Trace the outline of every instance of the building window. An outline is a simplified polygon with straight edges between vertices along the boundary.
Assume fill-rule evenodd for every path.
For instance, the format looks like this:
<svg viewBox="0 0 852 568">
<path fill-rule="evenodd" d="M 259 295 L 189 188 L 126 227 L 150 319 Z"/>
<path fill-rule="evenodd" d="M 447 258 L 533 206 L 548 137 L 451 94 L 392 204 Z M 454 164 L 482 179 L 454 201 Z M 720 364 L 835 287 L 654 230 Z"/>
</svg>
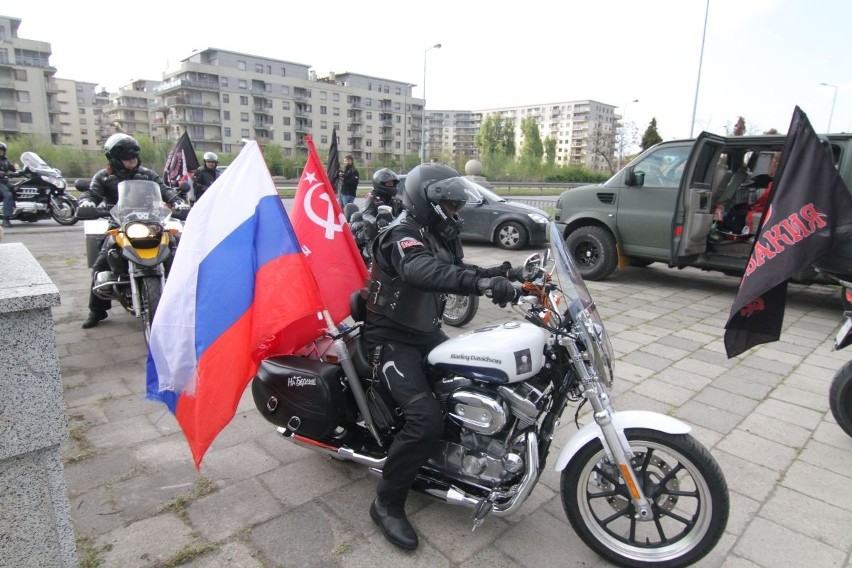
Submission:
<svg viewBox="0 0 852 568">
<path fill-rule="evenodd" d="M 223 87 L 228 87 L 228 78 L 226 77 L 221 77 L 220 80 L 220 85 Z"/>
<path fill-rule="evenodd" d="M 30 102 L 29 92 L 27 91 L 17 91 L 16 93 L 18 102 L 26 103 Z"/>
<path fill-rule="evenodd" d="M 290 110 L 290 102 L 288 101 L 283 101 L 282 105 L 282 109 L 285 110 Z"/>
<path fill-rule="evenodd" d="M 324 144 L 328 144 L 328 136 L 326 135 L 322 135 L 321 138 L 321 144 L 326 145 Z"/>
<path fill-rule="evenodd" d="M 246 62 L 244 61 L 238 61 L 237 64 L 237 69 L 245 71 L 246 69 Z"/>
<path fill-rule="evenodd" d="M 27 81 L 27 74 L 26 70 L 20 69 L 14 69 L 14 75 L 15 80 L 20 81 Z"/>
<path fill-rule="evenodd" d="M 241 129 L 241 138 L 248 138 L 250 134 L 249 133 L 249 129 Z"/>
<path fill-rule="evenodd" d="M 240 113 L 240 118 L 241 122 L 248 122 L 249 120 L 249 115 L 247 112 L 244 112 Z"/>
<path fill-rule="evenodd" d="M 262 74 L 264 69 L 263 64 L 261 64 L 257 63 L 255 66 L 255 72 L 261 74 Z"/>
<path fill-rule="evenodd" d="M 320 106 L 320 114 L 322 115 L 326 115 L 327 113 L 327 107 L 325 106 Z"/>
<path fill-rule="evenodd" d="M 291 123 L 291 118 L 289 117 L 283 117 L 283 123 L 285 126 L 289 126 Z"/>
<path fill-rule="evenodd" d="M 286 141 L 291 141 L 291 133 L 289 132 L 284 132 L 283 135 L 283 140 Z"/>
<path fill-rule="evenodd" d="M 326 130 L 328 129 L 327 125 L 327 121 L 322 121 L 321 120 L 320 125 L 321 130 Z"/>
<path fill-rule="evenodd" d="M 238 88 L 243 89 L 247 89 L 247 81 L 243 79 L 240 79 L 238 82 Z"/>
<path fill-rule="evenodd" d="M 367 139 L 365 143 L 365 146 L 368 147 L 372 147 L 372 141 L 371 139 Z"/>
<path fill-rule="evenodd" d="M 222 102 L 224 103 L 228 103 L 230 102 L 229 98 L 229 94 L 223 94 L 222 97 Z"/>
<path fill-rule="evenodd" d="M 231 129 L 230 127 L 226 127 L 222 130 L 224 130 L 224 136 L 229 137 L 231 136 Z"/>
<path fill-rule="evenodd" d="M 33 122 L 32 113 L 30 112 L 20 112 L 19 114 L 20 122 L 23 123 L 31 123 Z"/>
<path fill-rule="evenodd" d="M 327 92 L 325 91 L 320 91 L 320 100 L 327 100 Z"/>
<path fill-rule="evenodd" d="M 228 110 L 224 111 L 223 112 L 223 116 L 224 120 L 230 120 L 230 111 L 226 111 Z"/>
<path fill-rule="evenodd" d="M 248 106 L 248 97 L 246 96 L 240 96 L 239 99 L 239 104 L 242 106 Z"/>
<path fill-rule="evenodd" d="M 372 113 L 370 112 L 366 112 L 365 115 L 366 120 L 372 120 Z"/>
<path fill-rule="evenodd" d="M 339 102 L 340 100 L 340 94 L 336 92 L 335 91 L 332 95 L 333 97 L 333 101 L 335 102 Z"/>
</svg>

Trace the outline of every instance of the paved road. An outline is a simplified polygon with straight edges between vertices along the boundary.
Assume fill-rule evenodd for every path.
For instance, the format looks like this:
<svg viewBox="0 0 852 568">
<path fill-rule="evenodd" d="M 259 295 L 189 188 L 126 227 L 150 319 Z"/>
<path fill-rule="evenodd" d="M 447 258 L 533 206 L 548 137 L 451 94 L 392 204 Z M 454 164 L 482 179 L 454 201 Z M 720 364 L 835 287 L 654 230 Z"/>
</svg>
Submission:
<svg viewBox="0 0 852 568">
<path fill-rule="evenodd" d="M 493 518 L 471 533 L 468 511 L 415 495 L 410 501 L 410 516 L 423 538 L 415 554 L 398 552 L 382 538 L 366 513 L 377 481 L 357 465 L 334 461 L 280 439 L 244 396 L 236 417 L 214 443 L 198 473 L 192 466 L 186 443 L 171 416 L 159 405 L 143 400 L 145 347 L 140 323 L 116 308 L 102 325 L 88 331 L 79 328 L 86 311 L 88 275 L 81 226 L 62 228 L 48 221 L 9 229 L 4 242 L 23 242 L 37 258 L 61 291 L 62 305 L 53 310 L 71 435 L 63 450 L 74 523 L 84 566 L 159 566 L 184 560 L 192 567 L 320 566 L 325 567 L 474 567 L 608 566 L 581 543 L 566 522 L 559 496 L 559 477 L 548 469 L 523 509 L 509 519 Z M 694 424 L 694 435 L 709 447 L 723 468 L 732 494 L 731 516 L 724 538 L 701 566 L 736 568 L 810 566 L 852 568 L 852 443 L 831 420 L 826 395 L 831 377 L 850 355 L 831 351 L 830 340 L 840 318 L 837 288 L 791 286 L 783 338 L 730 361 L 724 355 L 721 330 L 736 292 L 737 280 L 691 269 L 675 271 L 656 264 L 646 269 L 628 268 L 606 282 L 590 283 L 617 352 L 615 408 L 656 410 Z M 505 258 L 518 262 L 533 250 L 507 254 L 493 247 L 467 246 L 468 260 L 487 266 Z M 514 315 L 483 301 L 480 313 L 470 327 Z M 555 442 L 556 452 L 574 429 L 568 410 Z"/>
</svg>

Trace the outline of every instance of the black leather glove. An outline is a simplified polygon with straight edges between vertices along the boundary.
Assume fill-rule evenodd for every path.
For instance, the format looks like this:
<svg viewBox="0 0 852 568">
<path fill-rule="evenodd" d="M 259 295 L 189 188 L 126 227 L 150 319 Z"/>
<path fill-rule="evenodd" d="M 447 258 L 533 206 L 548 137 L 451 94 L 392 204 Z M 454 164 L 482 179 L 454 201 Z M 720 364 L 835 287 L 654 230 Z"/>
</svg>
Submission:
<svg viewBox="0 0 852 568">
<path fill-rule="evenodd" d="M 500 307 L 505 307 L 508 303 L 513 302 L 518 298 L 519 294 L 517 290 L 507 278 L 498 276 L 491 278 L 482 278 L 476 281 L 477 292 L 482 293 L 488 290 L 492 291 L 490 295 L 493 303 L 500 305 Z"/>
<path fill-rule="evenodd" d="M 484 270 L 484 277 L 491 278 L 501 276 L 505 277 L 507 273 L 512 267 L 508 261 L 504 261 L 500 266 L 488 268 Z"/>
<path fill-rule="evenodd" d="M 388 226 L 389 225 L 389 221 L 385 219 L 378 219 L 377 221 L 377 225 L 379 229 L 381 229 Z"/>
<path fill-rule="evenodd" d="M 517 267 L 511 268 L 505 274 L 508 279 L 512 281 L 519 282 L 524 282 L 523 272 L 525 268 L 521 267 Z"/>
</svg>

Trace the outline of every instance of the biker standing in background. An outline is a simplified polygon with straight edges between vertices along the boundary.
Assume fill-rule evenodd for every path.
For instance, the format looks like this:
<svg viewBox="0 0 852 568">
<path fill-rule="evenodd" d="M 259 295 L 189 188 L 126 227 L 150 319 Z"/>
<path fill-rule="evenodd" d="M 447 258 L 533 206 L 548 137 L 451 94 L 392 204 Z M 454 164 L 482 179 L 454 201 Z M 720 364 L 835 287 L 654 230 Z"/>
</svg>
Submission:
<svg viewBox="0 0 852 568">
<path fill-rule="evenodd" d="M 2 216 L 3 214 L 2 227 L 7 228 L 12 227 L 10 220 L 14 210 L 15 201 L 13 192 L 8 182 L 9 175 L 17 172 L 17 165 L 10 162 L 6 156 L 7 147 L 5 143 L 0 142 L 0 195 L 2 195 L 3 205 Z"/>
<path fill-rule="evenodd" d="M 167 186 L 155 172 L 141 165 L 139 144 L 135 139 L 125 133 L 116 133 L 107 139 L 104 149 L 108 164 L 106 168 L 97 172 L 94 176 L 88 190 L 83 193 L 79 201 L 78 208 L 97 207 L 108 209 L 114 206 L 118 200 L 118 184 L 123 181 L 132 180 L 147 180 L 156 182 L 160 187 L 162 199 L 177 209 L 187 209 L 188 205 L 180 198 L 178 193 Z M 81 326 L 85 329 L 94 327 L 107 317 L 107 312 L 111 307 L 111 301 L 100 298 L 90 291 L 88 316 Z M 92 286 L 96 273 L 110 270 L 107 254 L 110 247 L 110 239 L 105 239 L 92 268 Z"/>
<path fill-rule="evenodd" d="M 206 152 L 203 156 L 204 165 L 196 171 L 193 179 L 194 197 L 194 201 L 197 202 L 208 188 L 215 182 L 219 175 L 217 168 L 218 164 L 218 156 L 212 152 Z"/>
<path fill-rule="evenodd" d="M 424 373 L 424 358 L 434 347 L 448 338 L 441 328 L 444 293 L 464 294 L 492 292 L 493 302 L 503 306 L 517 298 L 517 292 L 508 277 L 519 278 L 521 269 L 512 269 L 508 263 L 489 269 L 464 265 L 459 231 L 462 221 L 458 214 L 467 201 L 466 184 L 470 183 L 451 168 L 440 164 L 424 164 L 414 168 L 407 176 L 402 198 L 408 213 L 399 217 L 371 243 L 373 256 L 367 293 L 364 335 L 371 361 L 403 415 L 405 422 L 391 444 L 377 489 L 377 496 L 370 508 L 370 516 L 391 543 L 403 549 L 414 550 L 420 540 L 406 517 L 404 507 L 408 492 L 419 470 L 429 458 L 443 432 L 443 415 Z"/>
</svg>

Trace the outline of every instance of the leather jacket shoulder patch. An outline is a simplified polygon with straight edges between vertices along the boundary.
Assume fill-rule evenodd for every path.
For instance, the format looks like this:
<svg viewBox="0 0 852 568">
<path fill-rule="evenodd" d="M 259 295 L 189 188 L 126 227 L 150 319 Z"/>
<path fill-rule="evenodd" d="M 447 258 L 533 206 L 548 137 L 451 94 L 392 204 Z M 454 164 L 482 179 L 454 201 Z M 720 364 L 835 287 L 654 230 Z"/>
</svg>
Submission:
<svg viewBox="0 0 852 568">
<path fill-rule="evenodd" d="M 425 248 L 424 244 L 418 240 L 412 237 L 406 237 L 398 241 L 398 246 L 401 253 L 405 254 L 406 250 L 411 249 L 416 247 Z"/>
</svg>

